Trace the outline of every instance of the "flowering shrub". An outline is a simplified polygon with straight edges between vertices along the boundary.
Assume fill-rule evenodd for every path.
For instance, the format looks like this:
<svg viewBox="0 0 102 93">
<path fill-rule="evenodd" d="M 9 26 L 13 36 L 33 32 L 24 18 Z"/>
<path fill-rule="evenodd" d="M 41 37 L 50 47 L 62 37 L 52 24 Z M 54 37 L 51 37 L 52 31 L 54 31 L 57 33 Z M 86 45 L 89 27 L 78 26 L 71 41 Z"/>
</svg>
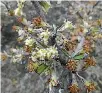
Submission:
<svg viewBox="0 0 102 93">
<path fill-rule="evenodd" d="M 11 16 L 15 16 L 20 24 L 22 24 L 22 26 L 13 26 L 12 29 L 17 32 L 18 32 L 18 36 L 17 41 L 23 46 L 13 49 L 13 47 L 10 51 L 11 53 L 9 54 L 1 53 L 2 61 L 4 61 L 8 58 L 6 57 L 11 57 L 11 61 L 15 63 L 24 64 L 26 64 L 25 67 L 28 72 L 32 72 L 34 71 L 39 74 L 50 72 L 46 75 L 51 74 L 51 77 L 49 81 L 49 88 L 51 91 L 51 87 L 57 86 L 59 82 L 58 81 L 58 77 L 56 77 L 56 72 L 55 74 L 53 65 L 56 61 L 60 62 L 59 54 L 60 56 L 59 50 L 62 50 L 64 55 L 69 58 L 66 63 L 65 67 L 73 74 L 77 77 L 79 77 L 83 84 L 84 82 L 86 89 L 88 92 L 88 93 L 94 90 L 95 90 L 95 86 L 93 82 L 85 84 L 86 80 L 78 74 L 78 64 L 79 66 L 80 62 L 83 62 L 83 66 L 79 69 L 83 71 L 89 68 L 87 67 L 96 66 L 96 65 L 95 59 L 93 53 L 95 49 L 95 42 L 98 38 L 102 38 L 102 33 L 100 32 L 102 23 L 101 24 L 101 20 L 99 20 L 97 21 L 97 25 L 93 26 L 94 25 L 89 25 L 89 23 L 83 19 L 82 21 L 82 25 L 81 23 L 80 26 L 75 25 L 71 22 L 67 20 L 64 23 L 61 27 L 51 26 L 47 23 L 40 17 L 38 17 L 34 18 L 30 21 L 27 20 L 24 13 L 23 14 L 24 1 L 22 1 L 22 0 L 18 2 L 18 8 L 11 12 L 12 11 L 9 11 L 9 15 Z M 74 81 L 72 76 L 72 83 L 68 88 L 70 92 L 71 93 L 78 93 L 82 90 L 78 87 L 77 81 Z M 48 9 L 50 6 L 51 5 L 47 2 L 40 2 L 40 3 L 43 8 L 43 9 L 48 11 Z M 62 32 L 66 31 L 64 30 L 67 30 L 70 36 L 67 39 Z M 52 44 L 50 43 L 54 41 L 54 40 L 56 41 Z M 55 32 L 52 30 L 53 28 L 55 31 Z"/>
</svg>

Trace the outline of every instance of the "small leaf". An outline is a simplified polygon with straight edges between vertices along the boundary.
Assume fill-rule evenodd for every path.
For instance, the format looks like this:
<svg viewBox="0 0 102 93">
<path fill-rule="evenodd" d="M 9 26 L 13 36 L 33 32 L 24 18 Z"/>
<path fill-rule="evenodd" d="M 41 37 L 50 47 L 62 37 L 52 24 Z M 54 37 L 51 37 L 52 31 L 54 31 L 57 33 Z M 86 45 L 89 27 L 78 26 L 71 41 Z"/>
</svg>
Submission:
<svg viewBox="0 0 102 93">
<path fill-rule="evenodd" d="M 16 79 L 12 79 L 12 84 L 15 85 L 17 84 L 17 80 Z"/>
<path fill-rule="evenodd" d="M 5 62 L 6 61 L 8 57 L 6 53 L 0 53 L 1 58 L 0 59 L 1 61 Z"/>
<path fill-rule="evenodd" d="M 77 55 L 73 58 L 76 60 L 80 60 L 84 58 L 84 55 L 82 53 L 81 55 Z"/>
<path fill-rule="evenodd" d="M 93 27 L 91 28 L 92 32 L 98 32 L 99 30 L 99 28 L 95 27 Z"/>
<path fill-rule="evenodd" d="M 43 1 L 39 1 L 40 4 L 45 12 L 48 12 L 49 8 L 51 8 L 51 6 L 49 2 Z"/>
<path fill-rule="evenodd" d="M 69 55 L 66 49 L 62 48 L 62 52 L 67 56 L 69 56 Z"/>
<path fill-rule="evenodd" d="M 22 24 L 27 25 L 28 25 L 28 22 L 26 18 L 23 18 L 22 23 Z"/>
<path fill-rule="evenodd" d="M 33 66 L 36 70 L 38 66 L 38 63 L 33 63 Z"/>
<path fill-rule="evenodd" d="M 39 65 L 39 66 L 36 71 L 39 75 L 40 74 L 45 71 L 48 67 L 47 65 L 43 64 Z"/>
<path fill-rule="evenodd" d="M 14 16 L 14 11 L 13 10 L 9 10 L 9 13 L 7 13 L 11 16 Z"/>
<path fill-rule="evenodd" d="M 74 28 L 74 24 L 73 26 L 72 22 L 66 20 L 62 26 L 57 30 L 59 31 L 63 31 L 67 29 L 73 29 Z"/>
<path fill-rule="evenodd" d="M 86 38 L 82 37 L 80 42 L 77 46 L 77 49 L 76 47 L 74 54 L 73 52 L 71 56 L 73 57 L 77 55 L 81 50 L 82 52 L 83 46 L 85 39 Z"/>
</svg>

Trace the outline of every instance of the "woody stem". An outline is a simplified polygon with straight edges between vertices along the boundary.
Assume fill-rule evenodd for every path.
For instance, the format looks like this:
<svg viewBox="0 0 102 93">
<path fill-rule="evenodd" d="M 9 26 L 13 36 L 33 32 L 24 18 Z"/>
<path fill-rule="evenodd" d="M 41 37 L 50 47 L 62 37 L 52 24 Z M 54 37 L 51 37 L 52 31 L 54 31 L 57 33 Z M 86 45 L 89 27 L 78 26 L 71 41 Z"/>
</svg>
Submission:
<svg viewBox="0 0 102 93">
<path fill-rule="evenodd" d="M 76 75 L 80 78 L 83 83 L 86 81 L 83 77 L 78 74 L 78 72 L 76 72 Z"/>
</svg>

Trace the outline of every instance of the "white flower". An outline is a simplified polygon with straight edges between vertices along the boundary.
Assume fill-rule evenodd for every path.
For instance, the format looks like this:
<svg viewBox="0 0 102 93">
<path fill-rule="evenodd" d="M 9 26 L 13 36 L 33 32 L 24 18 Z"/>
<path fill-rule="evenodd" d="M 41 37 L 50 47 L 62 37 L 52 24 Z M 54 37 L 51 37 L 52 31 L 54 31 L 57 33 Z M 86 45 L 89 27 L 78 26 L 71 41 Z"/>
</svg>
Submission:
<svg viewBox="0 0 102 93">
<path fill-rule="evenodd" d="M 90 16 L 89 19 L 92 20 L 92 16 Z"/>
<path fill-rule="evenodd" d="M 44 38 L 43 37 L 44 44 L 47 45 L 48 43 L 48 39 Z"/>
<path fill-rule="evenodd" d="M 17 54 L 16 57 L 18 58 L 22 58 L 22 54 Z"/>
<path fill-rule="evenodd" d="M 24 0 L 19 0 L 23 3 L 26 1 Z"/>
<path fill-rule="evenodd" d="M 85 21 L 83 21 L 84 25 L 85 28 L 89 28 L 91 26 Z"/>
<path fill-rule="evenodd" d="M 31 57 L 33 61 L 37 61 L 37 57 L 38 58 L 36 54 L 38 53 L 34 51 L 34 53 L 33 51 Z"/>
<path fill-rule="evenodd" d="M 36 52 L 32 52 L 32 56 L 31 57 L 33 61 L 37 61 Z"/>
<path fill-rule="evenodd" d="M 88 29 L 86 28 L 85 27 L 83 32 L 86 33 L 88 32 Z"/>
<path fill-rule="evenodd" d="M 25 32 L 25 31 L 21 29 L 18 31 L 18 35 L 20 36 L 26 33 Z"/>
<path fill-rule="evenodd" d="M 15 54 L 17 55 L 13 56 L 11 60 L 13 61 L 11 62 L 17 63 L 15 62 L 20 62 L 22 59 L 22 54 Z"/>
<path fill-rule="evenodd" d="M 42 37 L 46 37 L 47 38 L 50 33 L 50 31 L 49 33 L 47 29 L 46 31 L 41 33 L 40 36 Z"/>
<path fill-rule="evenodd" d="M 47 52 L 48 50 L 47 54 L 47 58 L 50 59 L 50 57 L 53 58 L 54 56 L 58 56 L 58 52 L 56 48 L 54 47 L 49 47 L 51 48 L 47 48 Z"/>
<path fill-rule="evenodd" d="M 58 31 L 62 31 L 68 28 L 68 29 L 72 29 L 76 27 L 71 23 L 73 22 L 67 21 L 68 22 L 65 21 L 63 25 L 58 29 Z"/>
<path fill-rule="evenodd" d="M 25 2 L 25 0 L 16 0 L 19 5 L 19 2 Z"/>
<path fill-rule="evenodd" d="M 47 49 L 40 49 L 36 52 L 33 52 L 31 57 L 33 61 L 36 61 L 38 57 L 40 60 L 44 60 L 46 56 L 47 51 L 45 50 Z"/>
<path fill-rule="evenodd" d="M 81 36 L 77 36 L 78 41 L 80 42 L 81 38 Z"/>
<path fill-rule="evenodd" d="M 19 16 L 23 15 L 22 9 L 18 8 L 17 8 L 14 10 L 15 16 Z"/>
<path fill-rule="evenodd" d="M 33 61 L 37 60 L 37 58 L 41 60 L 45 60 L 46 58 L 50 60 L 50 59 L 56 57 L 54 56 L 58 56 L 58 52 L 56 48 L 52 47 L 49 48 L 36 50 L 38 51 L 36 52 L 32 52 L 32 56 L 31 57 Z"/>
<path fill-rule="evenodd" d="M 73 22 L 67 21 L 65 24 L 65 28 L 67 28 L 71 29 L 75 27 L 72 23 Z"/>
<path fill-rule="evenodd" d="M 23 18 L 22 24 L 27 25 L 25 26 L 29 26 L 30 23 L 28 22 L 26 18 Z M 24 15 L 24 14 L 23 13 L 23 15 Z"/>
<path fill-rule="evenodd" d="M 17 51 L 17 49 L 11 48 L 11 50 L 10 48 L 11 52 L 16 53 Z"/>
<path fill-rule="evenodd" d="M 50 33 L 47 29 L 46 31 L 42 32 L 39 37 L 43 39 L 45 45 L 49 44 L 48 43 L 48 41 Z"/>
<path fill-rule="evenodd" d="M 40 60 L 44 60 L 46 56 L 47 51 L 45 50 L 47 49 L 41 49 L 37 52 L 37 56 Z"/>
<path fill-rule="evenodd" d="M 33 45 L 35 41 L 34 39 L 29 38 L 25 40 L 25 45 L 32 46 L 33 46 Z"/>
<path fill-rule="evenodd" d="M 49 83 L 49 86 L 50 92 L 53 86 L 57 86 L 58 82 L 58 78 L 55 72 L 53 71 L 51 75 L 51 79 Z"/>
<path fill-rule="evenodd" d="M 28 30 L 29 32 L 33 32 L 33 28 L 29 27 Z"/>
</svg>

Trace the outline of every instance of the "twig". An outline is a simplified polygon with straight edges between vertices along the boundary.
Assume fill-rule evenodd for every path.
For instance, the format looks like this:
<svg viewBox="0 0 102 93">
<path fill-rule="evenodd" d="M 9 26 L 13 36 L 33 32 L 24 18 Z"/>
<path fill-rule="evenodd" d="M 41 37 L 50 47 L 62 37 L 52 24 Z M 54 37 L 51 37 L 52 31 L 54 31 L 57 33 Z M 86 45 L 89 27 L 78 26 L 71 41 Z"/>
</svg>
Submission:
<svg viewBox="0 0 102 93">
<path fill-rule="evenodd" d="M 7 2 L 3 3 L 5 2 L 1 1 L 5 6 L 8 12 L 10 11 L 9 6 L 8 8 Z"/>
<path fill-rule="evenodd" d="M 79 18 L 82 19 L 83 19 L 83 18 L 79 12 L 78 10 L 76 13 Z M 69 5 L 75 10 L 75 8 L 68 0 Z"/>
<path fill-rule="evenodd" d="M 81 76 L 77 73 L 79 72 L 74 73 L 80 78 L 83 83 L 85 82 L 85 79 Z"/>
<path fill-rule="evenodd" d="M 90 15 L 94 8 L 98 5 L 100 1 L 97 1 L 93 6 L 92 11 L 90 11 L 86 14 L 89 15 Z"/>
<path fill-rule="evenodd" d="M 39 15 L 43 18 L 46 23 L 46 18 L 44 12 L 41 7 L 41 6 L 38 1 L 31 1 L 34 6 L 35 7 L 38 14 Z"/>
</svg>

